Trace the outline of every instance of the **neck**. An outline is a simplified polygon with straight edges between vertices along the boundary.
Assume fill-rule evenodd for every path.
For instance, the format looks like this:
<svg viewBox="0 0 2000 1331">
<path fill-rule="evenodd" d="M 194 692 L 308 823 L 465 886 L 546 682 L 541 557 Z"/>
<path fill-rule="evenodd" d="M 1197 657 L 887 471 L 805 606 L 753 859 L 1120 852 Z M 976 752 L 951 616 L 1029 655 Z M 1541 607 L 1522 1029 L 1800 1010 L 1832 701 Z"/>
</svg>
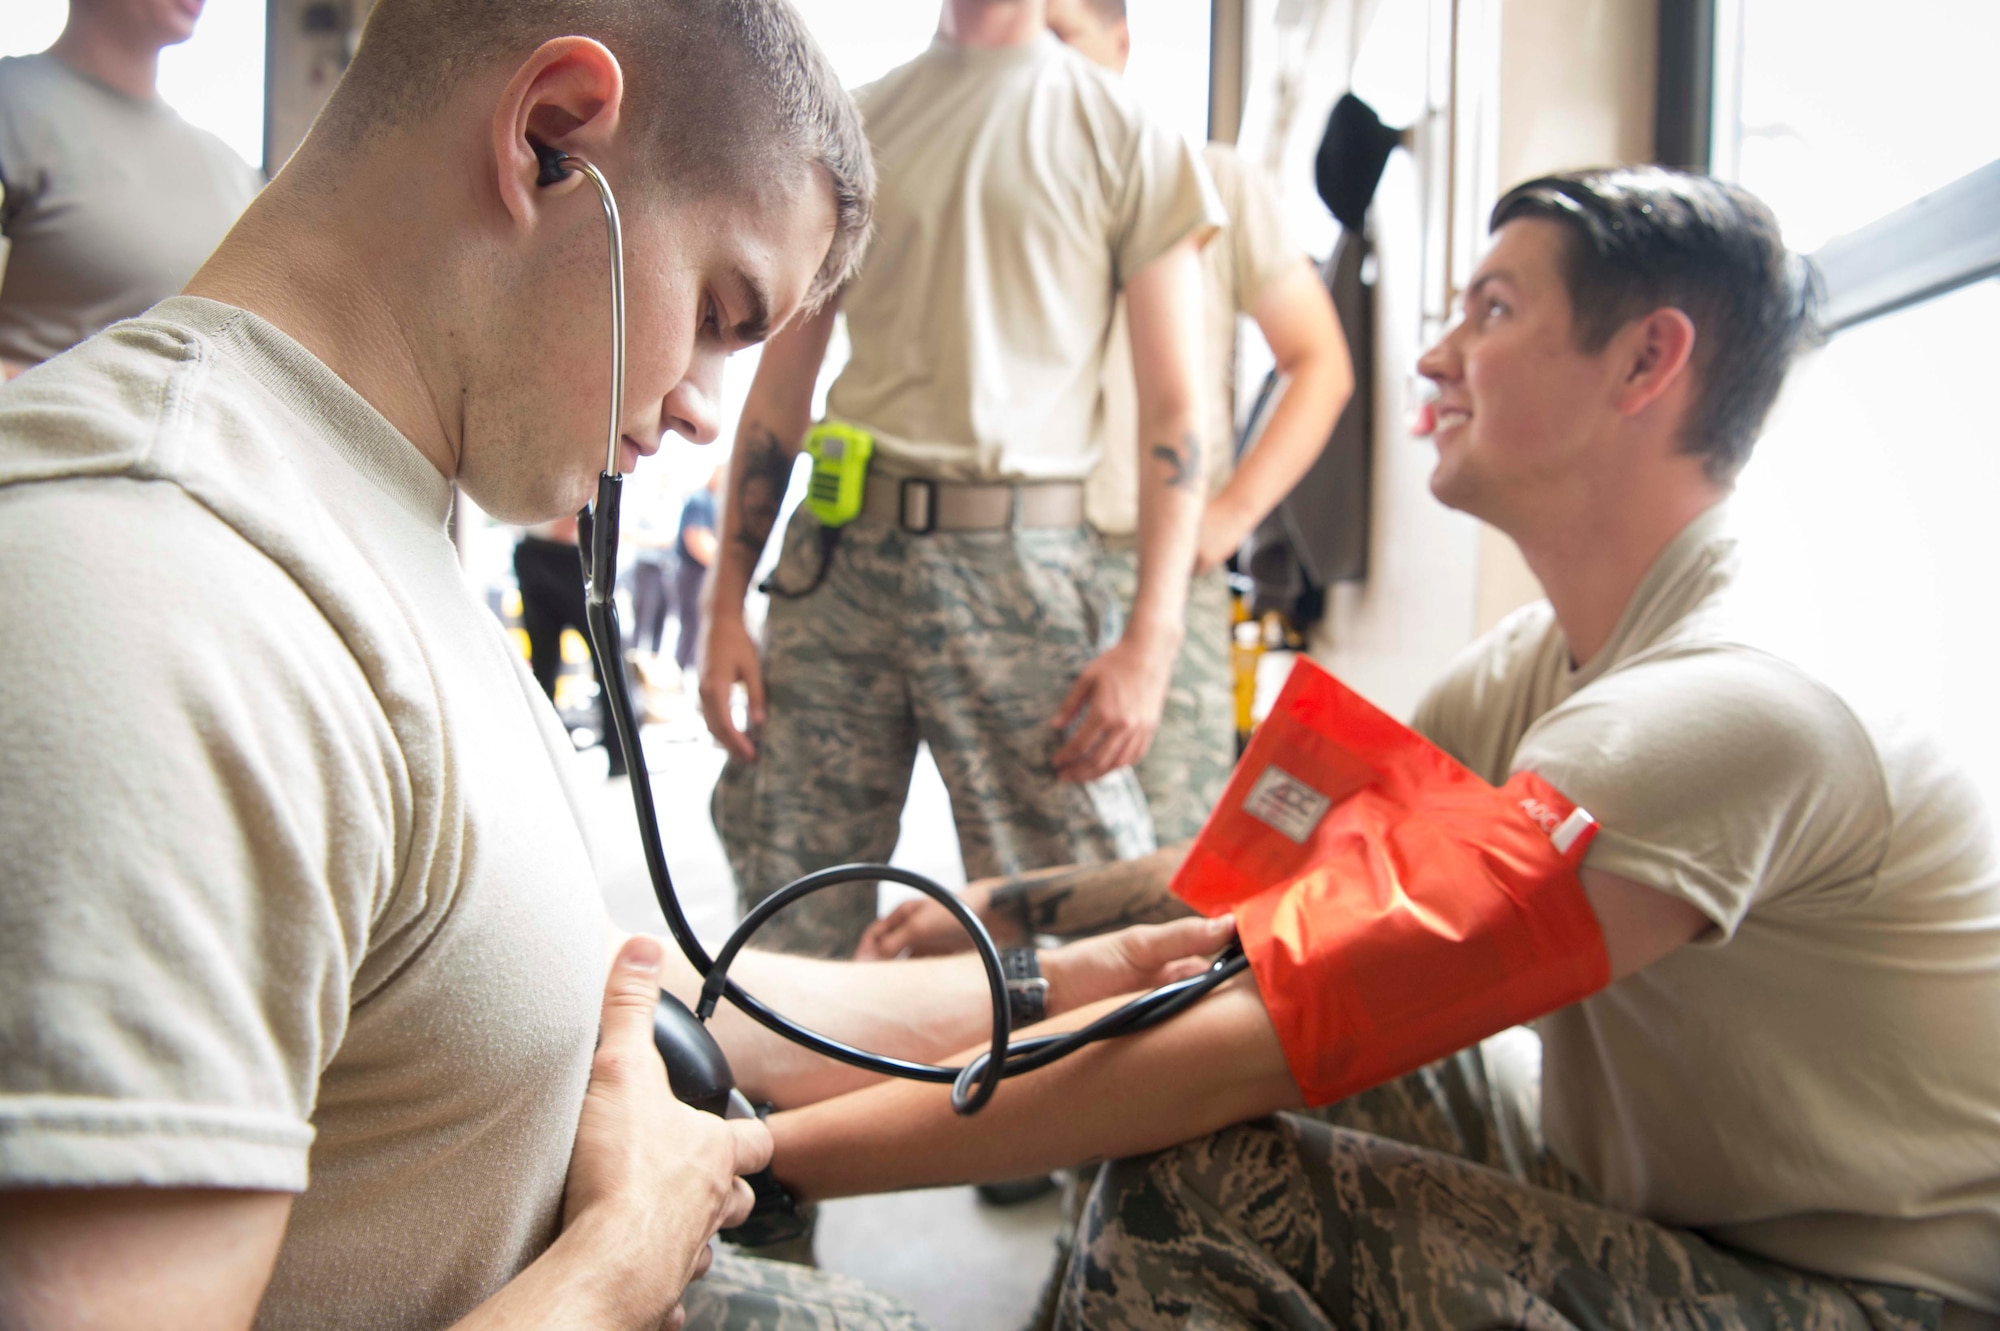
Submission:
<svg viewBox="0 0 2000 1331">
<path fill-rule="evenodd" d="M 94 21 L 83 7 L 72 5 L 66 27 L 48 52 L 79 72 L 135 100 L 147 101 L 157 98 L 158 46 L 133 41 L 131 35 L 117 24 Z"/>
<path fill-rule="evenodd" d="M 1548 596 L 1576 667 L 1586 664 L 1606 646 L 1644 576 L 1665 549 L 1692 521 L 1726 497 L 1726 490 L 1709 482 L 1678 486 L 1659 485 L 1656 477 L 1654 487 L 1635 486 L 1622 502 L 1606 502 L 1601 493 L 1566 515 L 1516 525 L 1509 531 Z"/>
<path fill-rule="evenodd" d="M 947 41 L 961 46 L 991 48 L 1026 45 L 1037 39 L 1046 28 L 1045 0 L 946 0 L 938 33 Z"/>
<path fill-rule="evenodd" d="M 380 236 L 426 233 L 414 216 L 401 228 L 382 221 L 410 211 L 408 190 L 370 188 L 379 181 L 363 171 L 346 177 L 337 193 L 316 189 L 296 161 L 264 190 L 185 290 L 253 312 L 298 342 L 368 401 L 448 479 L 456 477 L 462 440 L 457 378 L 419 315 L 426 308 L 461 308 L 424 276 L 438 269 L 411 256 L 381 253 Z"/>
</svg>

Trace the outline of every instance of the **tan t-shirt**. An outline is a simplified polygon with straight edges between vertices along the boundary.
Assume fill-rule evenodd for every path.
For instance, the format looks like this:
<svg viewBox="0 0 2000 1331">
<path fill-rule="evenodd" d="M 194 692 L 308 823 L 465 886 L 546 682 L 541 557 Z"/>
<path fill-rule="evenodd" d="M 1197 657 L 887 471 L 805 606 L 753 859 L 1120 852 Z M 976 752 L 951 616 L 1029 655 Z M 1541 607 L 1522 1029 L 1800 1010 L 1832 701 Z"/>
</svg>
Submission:
<svg viewBox="0 0 2000 1331">
<path fill-rule="evenodd" d="M 1191 146 L 1141 111 L 1104 72 L 1047 35 L 1023 46 L 984 50 L 937 41 L 922 55 L 857 93 L 877 163 L 876 233 L 862 269 L 842 295 L 852 356 L 829 392 L 827 414 L 871 429 L 884 473 L 967 480 L 1084 478 L 1101 452 L 1099 387 L 1114 298 L 1125 282 L 1180 241 L 1222 222 L 1212 188 Z"/>
<path fill-rule="evenodd" d="M 57 354 L 117 320 L 138 314 L 184 287 L 254 196 L 262 179 L 216 136 L 189 124 L 160 100 L 137 101 L 87 77 L 51 55 L 0 59 L 0 180 L 6 184 L 0 226 L 13 245 L 0 285 L 0 358 L 32 364 Z"/>
<path fill-rule="evenodd" d="M 1234 472 L 1236 351 L 1239 316 L 1252 314 L 1256 303 L 1275 280 L 1304 262 L 1303 251 L 1292 242 L 1271 185 L 1257 168 L 1242 161 L 1232 146 L 1210 143 L 1202 154 L 1229 219 L 1224 229 L 1201 250 L 1204 285 L 1205 450 L 1209 497 L 1220 491 Z M 1086 512 L 1091 525 L 1105 535 L 1121 536 L 1136 533 L 1139 451 L 1137 394 L 1123 299 L 1119 300 L 1104 372 L 1104 454 L 1086 484 Z"/>
<path fill-rule="evenodd" d="M 1967 1305 L 2000 1313 L 2000 865 L 1992 820 L 1976 789 L 1933 739 L 1762 645 L 1732 604 L 1740 573 L 1725 510 L 1715 508 L 1685 529 L 1646 575 L 1607 646 L 1577 671 L 1546 602 L 1519 611 L 1464 653 L 1418 708 L 1417 727 L 1490 781 L 1533 769 L 1601 820 L 1586 862 L 1693 903 L 1715 923 L 1711 931 L 1647 969 L 1537 1023 L 1544 1042 L 1543 1126 L 1557 1154 L 1611 1204 L 1809 1270 L 1928 1288 Z"/>
<path fill-rule="evenodd" d="M 531 1261 L 553 1239 L 600 1007 L 607 921 L 556 756 L 567 746 L 550 708 L 490 613 L 468 594 L 445 525 L 451 489 L 418 451 L 325 366 L 261 319 L 215 302 L 176 297 L 0 388 L 0 711 L 8 741 L 0 794 L 0 1187 L 139 1184 L 299 1191 L 258 1326 L 399 1328 L 448 1325 Z"/>
</svg>

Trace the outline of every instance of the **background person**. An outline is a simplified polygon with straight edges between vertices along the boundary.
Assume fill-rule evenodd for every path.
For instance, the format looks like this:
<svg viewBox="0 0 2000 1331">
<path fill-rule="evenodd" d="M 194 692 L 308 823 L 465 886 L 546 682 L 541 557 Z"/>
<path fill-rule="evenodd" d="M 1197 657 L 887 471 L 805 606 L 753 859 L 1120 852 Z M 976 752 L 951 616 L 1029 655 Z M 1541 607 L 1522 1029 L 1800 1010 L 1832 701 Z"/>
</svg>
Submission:
<svg viewBox="0 0 2000 1331">
<path fill-rule="evenodd" d="M 528 638 L 530 667 L 537 683 L 553 703 L 563 666 L 562 641 L 565 629 L 579 633 L 586 646 L 592 677 L 597 685 L 598 746 L 604 749 L 608 761 L 607 776 L 615 778 L 626 774 L 626 761 L 613 729 L 609 694 L 603 682 L 603 668 L 588 630 L 585 584 L 577 540 L 579 523 L 573 514 L 526 529 L 515 546 L 513 563 L 521 599 L 523 628 Z"/>
<path fill-rule="evenodd" d="M 1344 338 L 1325 285 L 1283 224 L 1278 202 L 1261 172 L 1226 144 L 1209 143 L 1202 154 L 1229 222 L 1202 251 L 1205 438 L 1213 442 L 1184 637 L 1154 742 L 1135 766 L 1161 846 L 1181 844 L 1196 835 L 1226 783 L 1236 757 L 1234 689 L 1230 658 L 1231 606 L 1225 563 L 1311 467 L 1353 389 L 1353 372 Z M 1126 606 L 1136 591 L 1137 478 L 1140 451 L 1128 343 L 1115 335 L 1105 372 L 1106 449 L 1086 488 L 1086 511 L 1105 548 L 1104 566 Z M 1237 466 L 1235 393 L 1238 322 L 1249 315 L 1272 350 L 1284 387 L 1254 448 Z M 1124 0 L 1049 0 L 1049 23 L 1054 34 L 1099 66 L 1122 75 L 1132 47 Z"/>
<path fill-rule="evenodd" d="M 853 354 L 827 397 L 828 415 L 875 437 L 863 511 L 830 546 L 807 508 L 791 518 L 760 652 L 744 625 L 742 604 L 809 424 L 812 394 L 834 318 L 830 308 L 775 338 L 763 355 L 743 413 L 723 507 L 721 552 L 707 586 L 700 690 L 707 724 L 731 755 L 714 797 L 714 815 L 746 908 L 802 874 L 845 861 L 885 861 L 894 849 L 918 743 L 927 742 L 948 791 L 967 872 L 979 876 L 1053 864 L 1129 857 L 1152 849 L 1151 825 L 1130 766 L 1151 742 L 1182 636 L 1204 469 L 1217 442 L 1202 437 L 1197 244 L 1222 220 L 1200 163 L 1178 135 L 1149 118 L 1108 78 L 1047 34 L 1042 0 L 948 0 L 931 49 L 857 94 L 880 169 L 876 246 L 841 298 Z M 1145 461 L 1138 474 L 1139 578 L 1129 617 L 1121 615 L 1083 521 L 1082 484 L 1103 448 L 1097 430 L 1103 352 L 1119 290 L 1127 296 Z M 793 906 L 767 930 L 775 947 L 847 957 L 877 913 L 871 884 Z M 729 708 L 738 681 L 748 693 L 749 734 L 737 730 Z"/>
<path fill-rule="evenodd" d="M 157 95 L 158 52 L 192 36 L 204 0 L 71 0 L 65 28 L 48 52 L 0 61 L 0 231 L 11 243 L 11 254 L 0 267 L 0 371 L 7 378 L 66 349 L 116 320 L 133 316 L 182 288 L 256 193 L 262 179 L 217 137 L 184 121 Z"/>
<path fill-rule="evenodd" d="M 1503 196 L 1459 321 L 1419 364 L 1438 387 L 1432 493 L 1514 538 L 1550 599 L 1516 613 L 1466 651 L 1418 707 L 1417 728 L 1490 783 L 1532 771 L 1598 819 L 1579 878 L 1607 952 L 1609 987 L 1540 1017 L 1540 1069 L 1485 1045 L 1327 1107 L 1327 1122 L 1278 1113 L 1304 1101 L 1293 1070 L 1342 1052 L 1281 1043 L 1256 977 L 1218 991 L 1167 1024 L 1025 1077 L 974 1126 L 955 1123 L 942 1095 L 918 1087 L 878 1087 L 771 1118 L 777 1175 L 806 1198 L 1018 1173 L 1115 1156 L 1093 1192 L 1061 1302 L 1062 1325 L 1140 1330 L 1198 1325 L 1475 1327 L 1503 1323 L 1877 1328 L 1991 1325 L 2000 1301 L 2000 1022 L 2000 840 L 1975 785 L 1942 745 L 1905 719 L 1903 703 L 1839 687 L 1840 661 L 1804 663 L 1742 616 L 1742 569 L 1724 505 L 1811 318 L 1805 278 L 1765 207 L 1737 187 L 1650 168 L 1531 180 Z M 1402 937 L 1343 949 L 1349 973 L 1395 968 L 1431 987 L 1494 974 L 1476 940 L 1413 958 Z M 1396 1012 L 1319 1013 L 1370 1057 L 1394 1050 Z M 1528 1015 L 1494 1008 L 1493 1031 Z"/>
<path fill-rule="evenodd" d="M 667 488 L 665 476 L 636 473 L 626 486 L 621 509 L 621 553 L 628 548 L 632 551 L 630 566 L 622 575 L 632 594 L 633 612 L 626 651 L 629 663 L 641 668 L 650 665 L 664 644 L 666 623 L 674 609 L 674 550 L 681 498 Z"/>
<path fill-rule="evenodd" d="M 727 463 L 713 470 L 702 488 L 690 494 L 681 511 L 676 545 L 675 596 L 680 619 L 674 660 L 684 672 L 693 665 L 701 627 L 702 586 L 718 552 L 717 517 L 717 497 L 727 476 Z"/>
<path fill-rule="evenodd" d="M 1229 652 L 1231 605 L 1224 563 L 1310 467 L 1353 389 L 1352 363 L 1325 285 L 1284 229 L 1276 199 L 1262 176 L 1228 145 L 1209 143 L 1203 154 L 1230 222 L 1202 251 L 1209 436 L 1221 442 L 1212 461 L 1189 598 L 1188 628 L 1152 746 L 1135 767 L 1162 850 L 1133 862 L 1052 868 L 969 883 L 963 897 L 997 936 L 1023 942 L 1037 932 L 1072 937 L 1184 913 L 1164 887 L 1226 784 L 1235 761 L 1234 685 Z M 1128 605 L 1135 586 L 1136 475 L 1138 448 L 1129 357 L 1115 334 L 1105 373 L 1107 448 L 1086 486 L 1086 512 L 1105 549 L 1103 566 Z M 1286 386 L 1254 448 L 1238 467 L 1233 456 L 1235 352 L 1239 315 L 1251 315 L 1271 348 Z M 966 948 L 964 932 L 941 905 L 924 898 L 904 902 L 867 928 L 856 954 L 863 960 L 934 954 Z M 1060 39 L 1102 67 L 1122 73 L 1132 44 L 1123 0 L 1050 0 L 1049 27 Z"/>
</svg>

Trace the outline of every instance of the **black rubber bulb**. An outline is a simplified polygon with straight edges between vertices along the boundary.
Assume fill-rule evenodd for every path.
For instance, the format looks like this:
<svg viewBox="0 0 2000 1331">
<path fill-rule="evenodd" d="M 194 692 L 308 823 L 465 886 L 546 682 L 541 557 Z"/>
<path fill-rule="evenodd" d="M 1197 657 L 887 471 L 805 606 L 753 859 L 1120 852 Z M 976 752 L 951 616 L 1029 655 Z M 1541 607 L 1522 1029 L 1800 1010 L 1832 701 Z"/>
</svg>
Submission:
<svg viewBox="0 0 2000 1331">
<path fill-rule="evenodd" d="M 754 1117 L 754 1110 L 737 1090 L 728 1060 L 711 1034 L 685 1005 L 663 990 L 654 1011 L 654 1039 L 665 1065 L 671 1089 L 679 1100 L 693 1107 L 725 1118 Z"/>
</svg>

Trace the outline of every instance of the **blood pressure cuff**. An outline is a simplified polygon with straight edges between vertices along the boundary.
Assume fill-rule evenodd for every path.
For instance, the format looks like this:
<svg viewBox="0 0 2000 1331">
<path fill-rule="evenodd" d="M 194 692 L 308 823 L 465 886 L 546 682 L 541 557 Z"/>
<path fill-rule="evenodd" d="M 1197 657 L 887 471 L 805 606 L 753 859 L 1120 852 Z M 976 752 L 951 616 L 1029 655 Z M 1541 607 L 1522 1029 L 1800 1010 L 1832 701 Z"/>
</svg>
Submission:
<svg viewBox="0 0 2000 1331">
<path fill-rule="evenodd" d="M 1494 1032 L 1576 1001 L 1608 983 L 1608 962 L 1599 926 L 1576 873 L 1595 826 L 1590 816 L 1533 773 L 1519 773 L 1498 789 L 1301 658 L 1172 884 L 1175 894 L 1205 916 L 1231 912 L 1296 1082 L 1310 1105 L 1328 1104 L 1471 1045 Z"/>
</svg>

